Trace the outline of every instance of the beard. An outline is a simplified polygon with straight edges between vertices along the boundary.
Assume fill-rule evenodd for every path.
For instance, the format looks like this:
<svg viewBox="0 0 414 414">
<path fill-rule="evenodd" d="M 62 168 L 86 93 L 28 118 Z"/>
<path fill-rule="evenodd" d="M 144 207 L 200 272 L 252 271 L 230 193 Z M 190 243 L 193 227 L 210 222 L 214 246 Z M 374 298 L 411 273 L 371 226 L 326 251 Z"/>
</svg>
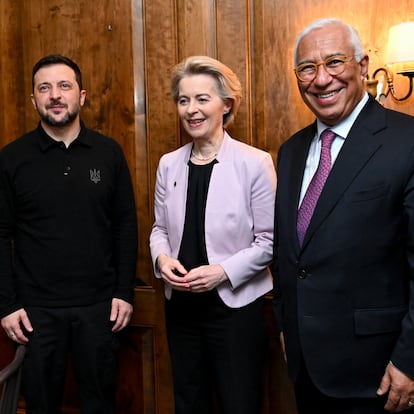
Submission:
<svg viewBox="0 0 414 414">
<path fill-rule="evenodd" d="M 41 120 L 46 124 L 52 127 L 64 127 L 70 124 L 77 118 L 80 111 L 80 107 L 78 105 L 72 113 L 69 109 L 65 116 L 61 119 L 60 120 L 56 120 L 53 116 L 49 114 L 46 110 L 50 108 L 53 105 L 48 105 L 44 111 L 37 107 L 37 111 L 39 115 Z"/>
</svg>

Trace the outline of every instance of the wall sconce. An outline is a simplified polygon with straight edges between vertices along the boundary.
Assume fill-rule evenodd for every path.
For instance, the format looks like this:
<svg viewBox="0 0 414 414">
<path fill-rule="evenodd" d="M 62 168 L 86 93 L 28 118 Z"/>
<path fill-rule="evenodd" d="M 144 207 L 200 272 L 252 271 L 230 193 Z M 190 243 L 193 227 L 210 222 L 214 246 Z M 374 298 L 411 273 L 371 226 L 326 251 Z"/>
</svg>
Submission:
<svg viewBox="0 0 414 414">
<path fill-rule="evenodd" d="M 406 22 L 390 27 L 387 48 L 385 57 L 386 67 L 379 68 L 374 71 L 371 79 L 366 79 L 366 90 L 379 101 L 382 96 L 387 96 L 389 92 L 395 101 L 403 101 L 409 98 L 413 90 L 414 66 L 414 46 L 412 40 L 414 37 L 414 22 Z M 396 68 L 395 72 L 409 78 L 409 88 L 408 92 L 404 97 L 398 98 L 395 93 L 393 81 L 393 72 L 391 72 L 391 64 Z M 386 82 L 380 83 L 381 91 L 378 91 L 378 85 L 379 81 L 375 78 L 382 72 Z"/>
</svg>

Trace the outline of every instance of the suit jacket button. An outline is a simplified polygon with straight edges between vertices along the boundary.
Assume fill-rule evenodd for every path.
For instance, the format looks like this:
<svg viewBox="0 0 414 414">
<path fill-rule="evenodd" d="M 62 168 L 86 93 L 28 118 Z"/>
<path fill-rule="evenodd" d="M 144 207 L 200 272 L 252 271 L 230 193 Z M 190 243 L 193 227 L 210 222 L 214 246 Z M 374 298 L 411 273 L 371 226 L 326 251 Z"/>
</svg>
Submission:
<svg viewBox="0 0 414 414">
<path fill-rule="evenodd" d="M 307 273 L 305 269 L 301 269 L 299 272 L 298 277 L 300 279 L 306 279 L 307 275 Z"/>
</svg>

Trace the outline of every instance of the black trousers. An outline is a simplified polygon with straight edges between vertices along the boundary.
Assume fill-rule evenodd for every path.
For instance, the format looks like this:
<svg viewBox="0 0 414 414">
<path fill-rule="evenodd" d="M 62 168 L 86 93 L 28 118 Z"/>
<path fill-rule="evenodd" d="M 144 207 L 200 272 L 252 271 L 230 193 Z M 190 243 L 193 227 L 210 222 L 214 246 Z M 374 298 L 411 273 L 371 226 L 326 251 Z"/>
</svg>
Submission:
<svg viewBox="0 0 414 414">
<path fill-rule="evenodd" d="M 60 414 L 64 388 L 68 355 L 72 354 L 73 366 L 82 414 L 115 414 L 115 398 L 117 375 L 117 356 L 119 347 L 117 338 L 111 331 L 112 325 L 109 320 L 111 302 L 106 302 L 90 306 L 63 308 L 46 308 L 30 307 L 26 309 L 34 330 L 30 336 L 23 368 L 23 393 L 25 398 L 27 414 Z"/>
<path fill-rule="evenodd" d="M 215 291 L 200 294 L 174 291 L 171 300 L 166 300 L 166 310 L 167 330 L 172 364 L 175 400 L 175 414 L 208 414 L 212 412 L 213 400 L 217 404 L 218 412 L 222 414 L 255 414 L 261 412 L 263 372 L 265 349 L 265 325 L 264 302 L 262 298 L 242 308 L 233 309 L 225 306 Z"/>
<path fill-rule="evenodd" d="M 295 394 L 298 414 L 383 414 L 390 413 L 384 409 L 386 402 L 386 397 L 360 398 L 335 398 L 327 396 L 320 392 L 318 388 L 313 383 L 306 368 L 304 361 L 302 359 L 301 368 L 298 380 L 295 384 Z"/>
</svg>

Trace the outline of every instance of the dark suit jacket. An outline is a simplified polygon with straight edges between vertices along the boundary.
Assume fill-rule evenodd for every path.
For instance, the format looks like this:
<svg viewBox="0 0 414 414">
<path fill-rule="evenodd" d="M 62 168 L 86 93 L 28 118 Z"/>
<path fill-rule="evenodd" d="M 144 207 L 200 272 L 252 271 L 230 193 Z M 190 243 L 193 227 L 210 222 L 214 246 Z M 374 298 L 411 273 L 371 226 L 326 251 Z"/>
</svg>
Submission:
<svg viewBox="0 0 414 414">
<path fill-rule="evenodd" d="M 303 173 L 309 147 L 316 130 L 316 123 L 300 131 L 283 144 L 278 155 L 278 183 L 276 199 L 274 262 L 275 296 L 274 305 L 278 322 L 285 335 L 289 373 L 293 381 L 297 378 L 302 353 L 311 377 L 320 390 L 329 395 L 339 397 L 373 397 L 389 360 L 402 371 L 414 378 L 414 118 L 386 109 L 370 98 L 355 122 L 335 162 L 318 202 L 302 247 L 299 246 L 296 232 L 297 210 Z"/>
</svg>

